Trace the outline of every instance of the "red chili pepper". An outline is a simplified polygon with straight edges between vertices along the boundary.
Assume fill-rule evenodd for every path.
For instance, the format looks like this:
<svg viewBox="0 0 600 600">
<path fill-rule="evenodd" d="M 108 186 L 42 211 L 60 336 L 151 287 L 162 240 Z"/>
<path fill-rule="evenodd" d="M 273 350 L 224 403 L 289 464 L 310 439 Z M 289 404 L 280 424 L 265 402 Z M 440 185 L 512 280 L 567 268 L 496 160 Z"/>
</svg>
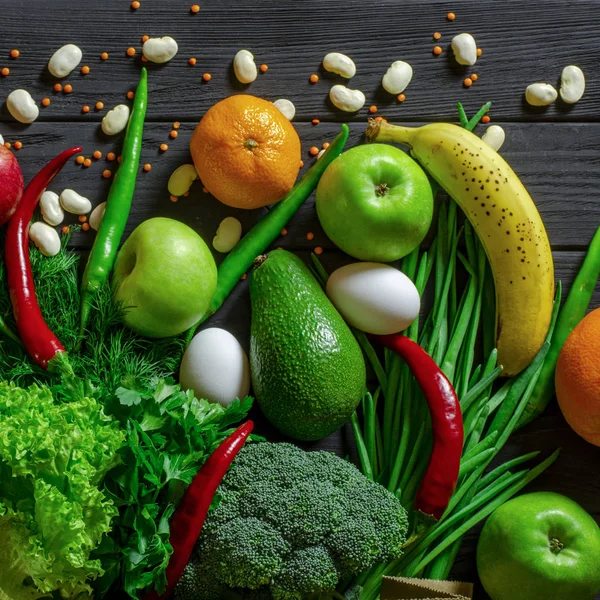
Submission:
<svg viewBox="0 0 600 600">
<path fill-rule="evenodd" d="M 160 596 L 153 590 L 144 596 L 144 600 L 164 600 L 171 594 L 182 575 L 200 535 L 208 512 L 218 487 L 232 462 L 245 443 L 254 426 L 253 421 L 247 421 L 219 445 L 198 473 L 186 491 L 173 517 L 171 524 L 170 542 L 173 548 L 173 553 L 170 559 L 166 574 L 167 580 L 167 587 L 164 593 Z"/>
<path fill-rule="evenodd" d="M 463 446 L 464 434 L 462 415 L 459 402 L 452 384 L 429 355 L 417 344 L 405 336 L 398 334 L 380 336 L 373 334 L 372 338 L 400 356 L 406 363 L 417 381 L 427 402 L 431 416 L 433 435 L 433 449 L 428 467 L 416 497 L 415 509 L 439 520 L 447 507 L 457 483 Z"/>
<path fill-rule="evenodd" d="M 79 146 L 65 151 L 49 162 L 31 181 L 25 190 L 18 208 L 8 223 L 5 245 L 6 264 L 8 284 L 19 335 L 29 353 L 36 363 L 46 370 L 57 355 L 65 354 L 65 349 L 45 323 L 37 301 L 29 255 L 29 242 L 28 235 L 31 218 L 43 192 L 66 163 L 68 159 L 82 150 Z"/>
</svg>

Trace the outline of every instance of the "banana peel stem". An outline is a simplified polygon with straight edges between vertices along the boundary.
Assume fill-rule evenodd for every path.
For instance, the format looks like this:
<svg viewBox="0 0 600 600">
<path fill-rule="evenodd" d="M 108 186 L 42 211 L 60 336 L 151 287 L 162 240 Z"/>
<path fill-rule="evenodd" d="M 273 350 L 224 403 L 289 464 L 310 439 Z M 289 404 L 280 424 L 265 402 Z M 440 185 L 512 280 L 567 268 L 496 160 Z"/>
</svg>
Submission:
<svg viewBox="0 0 600 600">
<path fill-rule="evenodd" d="M 390 124 L 386 121 L 369 118 L 367 128 L 365 133 L 369 142 L 392 142 L 405 144 L 411 146 L 411 141 L 416 129 L 397 125 Z"/>
</svg>

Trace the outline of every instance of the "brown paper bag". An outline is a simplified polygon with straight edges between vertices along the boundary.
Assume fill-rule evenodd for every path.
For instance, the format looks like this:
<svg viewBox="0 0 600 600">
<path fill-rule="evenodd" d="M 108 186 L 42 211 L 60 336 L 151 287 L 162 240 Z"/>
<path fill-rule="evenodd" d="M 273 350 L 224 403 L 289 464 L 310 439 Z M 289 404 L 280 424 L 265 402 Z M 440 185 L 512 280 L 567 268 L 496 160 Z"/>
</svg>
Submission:
<svg viewBox="0 0 600 600">
<path fill-rule="evenodd" d="M 473 593 L 473 584 L 461 582 L 432 580 L 408 578 L 382 577 L 382 588 L 380 596 L 381 600 L 471 600 Z"/>
</svg>

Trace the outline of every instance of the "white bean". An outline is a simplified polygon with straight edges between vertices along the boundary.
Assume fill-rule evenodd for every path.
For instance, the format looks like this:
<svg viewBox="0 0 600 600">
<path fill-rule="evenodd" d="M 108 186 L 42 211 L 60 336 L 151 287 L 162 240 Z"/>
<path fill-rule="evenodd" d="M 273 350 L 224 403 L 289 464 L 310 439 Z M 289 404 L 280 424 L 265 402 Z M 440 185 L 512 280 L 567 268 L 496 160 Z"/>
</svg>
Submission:
<svg viewBox="0 0 600 600">
<path fill-rule="evenodd" d="M 525 93 L 526 101 L 533 106 L 547 106 L 553 103 L 557 98 L 557 91 L 552 85 L 545 83 L 535 83 L 527 86 Z"/>
<path fill-rule="evenodd" d="M 227 253 L 231 251 L 240 240 L 242 231 L 242 226 L 239 220 L 233 217 L 226 217 L 220 224 L 217 230 L 216 235 L 213 240 L 213 246 L 218 252 Z"/>
<path fill-rule="evenodd" d="M 475 64 L 477 60 L 477 47 L 474 37 L 469 33 L 462 33 L 452 38 L 451 46 L 456 60 L 459 64 L 471 66 Z"/>
<path fill-rule="evenodd" d="M 185 164 L 178 167 L 170 176 L 168 184 L 168 190 L 171 195 L 177 196 L 181 196 L 188 192 L 192 184 L 198 177 L 194 164 Z"/>
<path fill-rule="evenodd" d="M 352 78 L 356 72 L 356 66 L 352 59 L 341 53 L 333 52 L 326 55 L 323 60 L 323 67 L 328 71 L 338 74 L 347 79 Z"/>
<path fill-rule="evenodd" d="M 4 145 L 4 139 L 2 135 L 0 135 L 0 145 Z"/>
<path fill-rule="evenodd" d="M 492 148 L 497 151 L 499 151 L 505 140 L 505 132 L 503 128 L 497 125 L 490 125 L 486 130 L 483 136 L 482 135 L 482 140 L 488 144 Z"/>
<path fill-rule="evenodd" d="M 101 222 L 104 216 L 105 211 L 106 207 L 106 202 L 103 202 L 95 207 L 90 215 L 89 220 L 90 227 L 96 231 L 98 231 Z"/>
<path fill-rule="evenodd" d="M 120 104 L 111 110 L 103 117 L 101 126 L 103 132 L 107 135 L 115 135 L 123 131 L 126 127 L 129 119 L 130 111 L 129 107 L 124 104 Z"/>
<path fill-rule="evenodd" d="M 29 236 L 30 238 L 43 255 L 50 257 L 57 255 L 60 251 L 61 247 L 61 242 L 58 234 L 55 229 L 42 222 L 34 222 L 29 229 Z"/>
<path fill-rule="evenodd" d="M 364 105 L 366 100 L 364 94 L 359 90 L 353 90 L 341 85 L 334 85 L 329 92 L 329 96 L 332 103 L 339 109 L 348 112 L 355 112 L 361 109 Z"/>
<path fill-rule="evenodd" d="M 296 109 L 294 104 L 290 100 L 286 99 L 278 99 L 273 103 L 287 119 L 291 121 L 294 118 Z"/>
<path fill-rule="evenodd" d="M 67 44 L 58 49 L 52 56 L 48 63 L 48 69 L 53 76 L 59 78 L 63 78 L 70 74 L 75 69 L 82 59 L 82 52 L 80 48 L 73 44 Z"/>
<path fill-rule="evenodd" d="M 75 215 L 85 215 L 89 213 L 91 209 L 91 202 L 86 198 L 71 189 L 65 189 L 60 196 L 60 202 L 64 210 Z"/>
<path fill-rule="evenodd" d="M 60 204 L 59 197 L 56 193 L 48 190 L 46 190 L 42 195 L 40 201 L 40 208 L 43 219 L 51 226 L 58 226 L 64 221 L 64 212 Z"/>
<path fill-rule="evenodd" d="M 170 36 L 166 36 L 161 38 L 151 38 L 145 41 L 142 48 L 143 55 L 150 61 L 159 64 L 165 63 L 171 60 L 178 53 L 178 46 L 176 41 Z"/>
<path fill-rule="evenodd" d="M 582 71 L 578 66 L 571 65 L 564 68 L 561 75 L 561 81 L 560 94 L 561 98 L 565 103 L 574 104 L 580 100 L 585 90 L 585 77 Z"/>
<path fill-rule="evenodd" d="M 243 84 L 248 84 L 253 82 L 257 77 L 257 68 L 255 63 L 253 54 L 247 50 L 243 49 L 238 51 L 233 60 L 233 65 L 236 78 Z"/>
<path fill-rule="evenodd" d="M 386 72 L 382 79 L 382 84 L 385 90 L 392 94 L 396 95 L 401 93 L 408 87 L 413 75 L 413 70 L 409 63 L 399 60 L 394 62 L 393 62 Z"/>
<path fill-rule="evenodd" d="M 7 107 L 11 115 L 18 121 L 26 124 L 31 123 L 36 120 L 39 115 L 39 108 L 28 91 L 23 89 L 17 89 L 10 93 L 6 101 Z"/>
</svg>

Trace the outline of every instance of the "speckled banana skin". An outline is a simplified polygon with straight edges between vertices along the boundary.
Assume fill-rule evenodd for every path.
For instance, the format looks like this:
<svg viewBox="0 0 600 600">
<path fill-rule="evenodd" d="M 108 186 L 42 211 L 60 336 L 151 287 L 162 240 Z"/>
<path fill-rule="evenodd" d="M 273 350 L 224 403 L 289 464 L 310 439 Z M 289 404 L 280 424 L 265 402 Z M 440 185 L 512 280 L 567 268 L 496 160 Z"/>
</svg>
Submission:
<svg viewBox="0 0 600 600">
<path fill-rule="evenodd" d="M 554 292 L 554 267 L 549 240 L 537 208 L 520 180 L 505 160 L 478 137 L 462 128 L 448 123 L 436 123 L 417 128 L 407 128 L 383 124 L 377 136 L 377 141 L 400 141 L 410 146 L 412 154 L 463 210 L 477 233 L 486 251 L 494 276 L 497 306 L 497 336 L 498 362 L 503 365 L 503 376 L 515 375 L 527 366 L 542 346 L 550 322 Z"/>
</svg>

